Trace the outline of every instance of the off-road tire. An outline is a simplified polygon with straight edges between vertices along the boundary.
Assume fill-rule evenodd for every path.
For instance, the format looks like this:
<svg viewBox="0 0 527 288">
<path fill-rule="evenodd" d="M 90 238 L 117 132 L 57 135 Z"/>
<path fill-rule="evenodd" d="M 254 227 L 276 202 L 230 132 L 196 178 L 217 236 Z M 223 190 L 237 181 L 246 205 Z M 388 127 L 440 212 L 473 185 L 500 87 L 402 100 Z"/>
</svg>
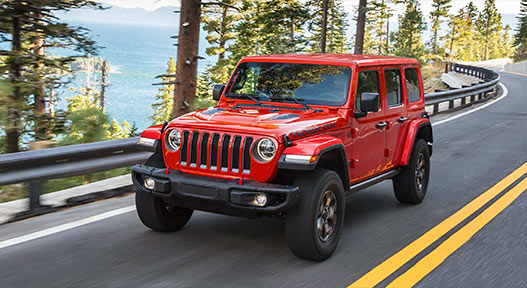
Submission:
<svg viewBox="0 0 527 288">
<path fill-rule="evenodd" d="M 426 194 L 429 181 L 430 165 L 430 159 L 429 152 L 426 141 L 418 138 L 414 144 L 413 150 L 408 165 L 401 168 L 400 174 L 393 178 L 393 186 L 395 195 L 398 201 L 408 204 L 417 204 L 423 201 Z"/>
<path fill-rule="evenodd" d="M 299 197 L 296 204 L 288 213 L 286 217 L 286 234 L 289 244 L 290 250 L 297 256 L 309 260 L 318 261 L 322 261 L 330 257 L 336 248 L 340 238 L 344 222 L 345 208 L 346 203 L 342 182 L 338 174 L 333 171 L 325 169 L 318 169 L 314 171 L 300 176 L 295 179 L 295 185 L 299 187 Z M 328 190 L 333 194 L 336 206 L 334 216 L 337 218 L 333 221 L 334 227 L 327 239 L 323 240 L 319 229 L 317 224 L 320 219 L 320 215 L 327 215 L 320 212 L 324 206 L 321 206 L 322 200 L 326 197 Z M 329 220 L 322 220 L 328 222 L 319 222 L 322 223 L 329 223 Z"/>
<path fill-rule="evenodd" d="M 160 198 L 155 196 L 148 192 L 136 190 L 135 200 L 137 213 L 142 223 L 150 229 L 161 232 L 173 232 L 181 229 L 189 220 L 193 214 L 193 210 L 181 207 L 169 205 Z M 165 168 L 162 155 L 155 153 L 146 161 L 145 165 L 158 168 Z"/>
</svg>

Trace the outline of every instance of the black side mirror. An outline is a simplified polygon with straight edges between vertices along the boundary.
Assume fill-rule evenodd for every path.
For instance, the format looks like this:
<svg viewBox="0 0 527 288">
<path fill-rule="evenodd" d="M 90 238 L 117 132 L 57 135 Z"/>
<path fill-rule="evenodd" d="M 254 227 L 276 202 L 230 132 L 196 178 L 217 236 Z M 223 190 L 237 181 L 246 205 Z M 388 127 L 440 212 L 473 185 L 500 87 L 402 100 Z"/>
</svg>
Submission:
<svg viewBox="0 0 527 288">
<path fill-rule="evenodd" d="M 223 84 L 215 84 L 213 87 L 212 96 L 213 94 L 213 99 L 216 101 L 218 101 L 223 93 L 224 89 L 225 89 L 225 85 Z"/>
<path fill-rule="evenodd" d="M 377 112 L 380 108 L 380 97 L 378 93 L 362 93 L 361 96 L 360 106 L 361 110 L 360 112 L 355 112 L 354 114 L 355 118 L 359 118 L 364 117 L 366 116 L 368 112 Z"/>
</svg>

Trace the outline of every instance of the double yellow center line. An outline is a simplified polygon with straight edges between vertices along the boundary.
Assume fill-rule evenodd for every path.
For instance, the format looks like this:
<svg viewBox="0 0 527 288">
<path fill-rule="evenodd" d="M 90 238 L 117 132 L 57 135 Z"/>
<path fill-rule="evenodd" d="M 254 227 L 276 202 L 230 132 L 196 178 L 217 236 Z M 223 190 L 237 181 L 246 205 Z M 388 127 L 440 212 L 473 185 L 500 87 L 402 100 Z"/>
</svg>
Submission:
<svg viewBox="0 0 527 288">
<path fill-rule="evenodd" d="M 353 283 L 347 288 L 354 287 L 372 287 L 378 284 L 455 227 L 470 216 L 527 173 L 527 162 L 465 206 L 407 246 L 386 260 Z M 489 222 L 508 206 L 527 189 L 527 177 L 515 186 L 482 212 L 475 218 L 452 235 L 440 245 L 400 276 L 387 286 L 390 287 L 410 287 L 416 284 L 429 273 L 438 266 L 450 255 L 458 249 Z"/>
</svg>

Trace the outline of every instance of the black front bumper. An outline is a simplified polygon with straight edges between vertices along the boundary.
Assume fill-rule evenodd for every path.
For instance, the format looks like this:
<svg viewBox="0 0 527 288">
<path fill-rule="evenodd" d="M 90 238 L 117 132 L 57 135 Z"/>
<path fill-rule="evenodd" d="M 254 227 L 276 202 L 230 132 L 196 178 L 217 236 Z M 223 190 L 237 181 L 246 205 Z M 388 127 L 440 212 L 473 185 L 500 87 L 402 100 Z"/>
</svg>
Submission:
<svg viewBox="0 0 527 288">
<path fill-rule="evenodd" d="M 137 165 L 132 168 L 132 180 L 137 189 L 145 193 L 151 193 L 156 196 L 163 198 L 166 202 L 183 207 L 217 213 L 240 216 L 255 217 L 262 215 L 279 215 L 294 205 L 298 196 L 298 187 L 244 180 L 242 184 L 237 181 L 186 174 L 173 170 L 166 174 L 166 169 L 156 168 L 144 165 Z M 247 197 L 260 193 L 266 195 L 269 200 L 267 206 L 257 206 L 249 205 L 246 201 Z M 144 185 L 145 176 L 152 177 L 155 181 L 154 189 L 147 189 Z"/>
</svg>

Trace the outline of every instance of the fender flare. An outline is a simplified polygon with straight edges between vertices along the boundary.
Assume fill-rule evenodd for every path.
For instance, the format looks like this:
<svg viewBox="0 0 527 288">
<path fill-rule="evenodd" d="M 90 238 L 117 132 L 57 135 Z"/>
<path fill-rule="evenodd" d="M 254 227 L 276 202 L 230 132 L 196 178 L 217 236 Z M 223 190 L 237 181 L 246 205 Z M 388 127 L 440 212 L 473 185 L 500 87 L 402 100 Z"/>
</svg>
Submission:
<svg viewBox="0 0 527 288">
<path fill-rule="evenodd" d="M 349 185 L 349 173 L 347 156 L 345 151 L 345 147 L 341 139 L 326 135 L 319 135 L 298 140 L 293 142 L 293 146 L 286 148 L 283 152 L 279 159 L 278 165 L 278 169 L 293 170 L 299 170 L 306 171 L 313 170 L 327 157 L 337 155 L 338 163 L 334 162 L 333 165 L 336 165 L 338 171 L 336 171 L 342 179 L 341 179 L 346 190 Z M 305 156 L 306 161 L 302 162 L 290 161 L 285 157 L 288 155 L 294 155 Z M 316 159 L 313 161 L 309 160 Z"/>
<path fill-rule="evenodd" d="M 163 124 L 155 125 L 145 129 L 141 134 L 138 142 L 137 146 L 139 150 L 148 151 L 156 153 L 162 154 L 162 149 L 161 145 L 163 133 L 168 123 Z"/>
<path fill-rule="evenodd" d="M 433 138 L 432 127 L 431 122 L 427 119 L 423 119 L 423 120 L 411 122 L 408 128 L 406 140 L 403 144 L 402 151 L 400 158 L 399 165 L 407 165 L 409 161 L 416 139 L 420 134 L 426 136 L 423 138 L 429 138 L 426 139 L 430 154 L 431 157 L 432 153 L 432 148 Z"/>
</svg>

